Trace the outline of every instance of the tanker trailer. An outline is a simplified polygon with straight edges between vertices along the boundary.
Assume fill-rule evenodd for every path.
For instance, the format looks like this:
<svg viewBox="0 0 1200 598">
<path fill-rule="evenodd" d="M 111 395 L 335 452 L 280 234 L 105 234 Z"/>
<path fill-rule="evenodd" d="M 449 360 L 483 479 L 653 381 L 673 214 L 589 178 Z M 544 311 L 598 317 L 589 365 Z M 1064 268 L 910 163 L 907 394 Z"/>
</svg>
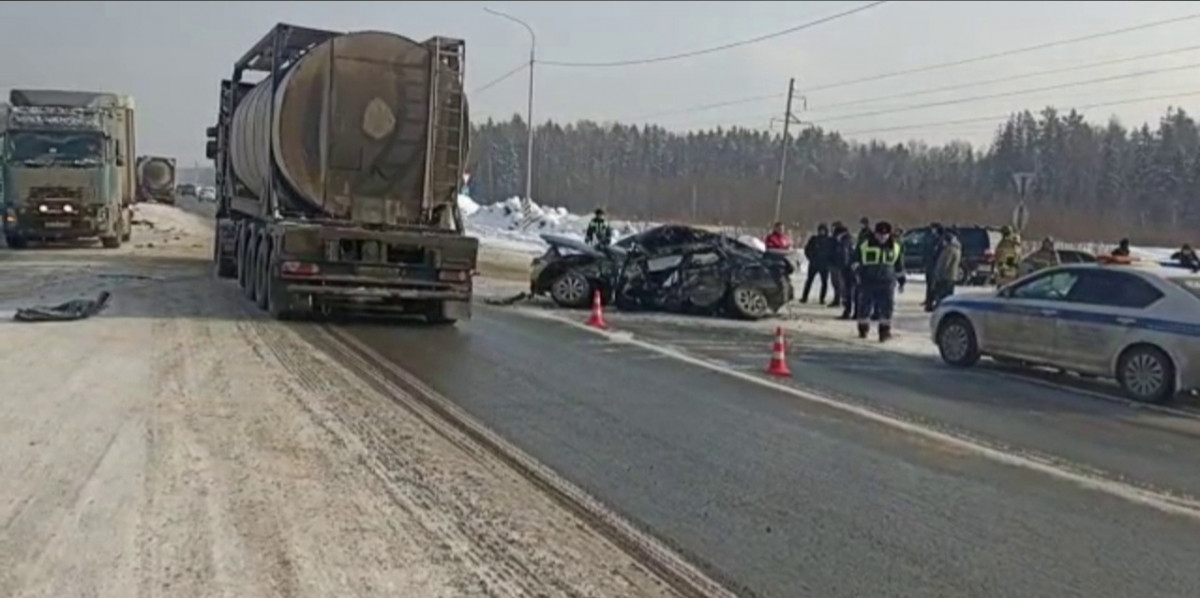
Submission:
<svg viewBox="0 0 1200 598">
<path fill-rule="evenodd" d="M 176 162 L 175 158 L 148 156 L 140 156 L 137 160 L 137 170 L 138 180 L 137 197 L 139 202 L 155 201 L 159 203 L 174 205 L 176 200 L 175 194 L 176 176 Z"/>
<path fill-rule="evenodd" d="M 343 33 L 279 24 L 234 63 L 230 79 L 221 82 L 217 124 L 207 130 L 206 155 L 214 161 L 217 192 L 214 263 L 217 276 L 236 279 L 245 297 L 277 318 L 316 313 L 418 314 L 431 323 L 446 324 L 469 318 L 479 241 L 466 234 L 456 195 L 467 156 L 469 128 L 463 82 L 465 42 L 438 36 L 420 43 L 396 34 L 374 31 Z"/>
</svg>

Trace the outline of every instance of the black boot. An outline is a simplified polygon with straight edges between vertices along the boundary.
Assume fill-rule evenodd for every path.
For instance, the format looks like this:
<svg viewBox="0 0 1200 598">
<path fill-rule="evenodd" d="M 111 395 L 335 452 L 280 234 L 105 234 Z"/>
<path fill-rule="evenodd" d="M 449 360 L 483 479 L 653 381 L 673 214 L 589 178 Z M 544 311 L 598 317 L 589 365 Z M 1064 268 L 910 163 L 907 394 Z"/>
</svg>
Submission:
<svg viewBox="0 0 1200 598">
<path fill-rule="evenodd" d="M 892 338 L 891 325 L 880 325 L 878 328 L 878 334 L 879 342 L 883 343 L 887 341 Z"/>
<path fill-rule="evenodd" d="M 865 339 L 869 334 L 870 329 L 870 325 L 863 323 L 859 323 L 857 327 L 858 335 L 860 339 Z"/>
</svg>

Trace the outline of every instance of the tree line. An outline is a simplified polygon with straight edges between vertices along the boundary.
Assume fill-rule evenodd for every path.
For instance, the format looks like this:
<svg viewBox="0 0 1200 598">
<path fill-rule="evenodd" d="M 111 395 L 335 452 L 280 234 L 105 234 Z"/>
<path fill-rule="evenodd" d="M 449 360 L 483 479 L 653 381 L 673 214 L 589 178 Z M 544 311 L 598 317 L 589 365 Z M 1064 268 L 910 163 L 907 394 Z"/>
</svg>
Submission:
<svg viewBox="0 0 1200 598">
<path fill-rule="evenodd" d="M 790 140 L 787 183 L 782 201 L 782 220 L 805 227 L 834 220 L 852 222 L 863 216 L 911 225 L 933 221 L 998 225 L 1008 223 L 1018 200 L 1013 173 L 1030 172 L 1036 177 L 1024 200 L 1030 215 L 1027 235 L 1050 235 L 1075 242 L 1129 237 L 1136 243 L 1174 243 L 1195 239 L 1192 234 L 1200 224 L 1200 128 L 1183 109 L 1169 108 L 1158 123 L 1129 128 L 1115 119 L 1101 125 L 1087 122 L 1078 112 L 1047 108 L 1036 113 L 1023 110 L 998 125 L 991 145 L 979 149 L 961 141 L 935 146 L 916 141 L 903 144 L 847 141 L 835 131 L 813 128 L 802 130 Z M 735 127 L 676 133 L 660 127 L 582 121 L 567 125 L 551 121 L 535 128 L 533 199 L 582 213 L 601 205 L 620 218 L 764 227 L 773 217 L 781 147 L 781 134 Z M 518 115 L 506 122 L 490 120 L 473 125 L 470 170 L 472 195 L 485 203 L 523 194 L 527 126 Z"/>
</svg>

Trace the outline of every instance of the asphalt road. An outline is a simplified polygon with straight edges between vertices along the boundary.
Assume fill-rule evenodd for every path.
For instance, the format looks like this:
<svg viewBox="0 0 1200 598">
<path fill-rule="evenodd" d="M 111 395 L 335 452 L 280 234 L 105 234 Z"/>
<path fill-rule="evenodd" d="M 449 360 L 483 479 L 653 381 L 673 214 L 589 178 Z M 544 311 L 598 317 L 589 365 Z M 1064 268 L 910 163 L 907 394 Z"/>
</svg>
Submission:
<svg viewBox="0 0 1200 598">
<path fill-rule="evenodd" d="M 407 326 L 347 325 L 348 332 L 457 403 L 501 435 L 746 594 L 764 596 L 1128 597 L 1200 596 L 1200 524 L 1020 468 L 1000 464 L 826 407 L 561 324 L 480 306 L 473 321 L 453 329 Z M 796 384 L 1002 445 L 1061 458 L 1073 467 L 1090 467 L 1169 488 L 1192 491 L 1200 442 L 1192 420 L 1174 421 L 988 373 L 950 371 L 916 359 L 843 344 L 799 338 L 803 348 L 792 362 Z M 770 339 L 758 333 L 618 315 L 613 322 L 644 337 L 747 370 L 763 368 Z"/>
</svg>

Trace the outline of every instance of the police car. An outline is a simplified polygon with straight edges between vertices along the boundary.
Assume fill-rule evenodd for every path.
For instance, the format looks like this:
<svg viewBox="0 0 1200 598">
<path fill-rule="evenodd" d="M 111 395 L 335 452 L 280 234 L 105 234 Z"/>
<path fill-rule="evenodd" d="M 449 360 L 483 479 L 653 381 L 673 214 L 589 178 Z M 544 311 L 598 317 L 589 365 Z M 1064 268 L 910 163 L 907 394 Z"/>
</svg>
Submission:
<svg viewBox="0 0 1200 598">
<path fill-rule="evenodd" d="M 1095 264 L 1073 264 L 1057 266 L 1024 276 L 995 292 L 982 295 L 957 295 L 946 299 L 931 316 L 931 334 L 943 360 L 952 366 L 970 367 L 985 355 L 1000 361 L 1052 367 L 1091 376 L 1114 378 L 1129 396 L 1139 401 L 1166 402 L 1180 392 L 1200 388 L 1200 275 L 1187 269 L 1125 259 L 1105 259 Z"/>
</svg>

